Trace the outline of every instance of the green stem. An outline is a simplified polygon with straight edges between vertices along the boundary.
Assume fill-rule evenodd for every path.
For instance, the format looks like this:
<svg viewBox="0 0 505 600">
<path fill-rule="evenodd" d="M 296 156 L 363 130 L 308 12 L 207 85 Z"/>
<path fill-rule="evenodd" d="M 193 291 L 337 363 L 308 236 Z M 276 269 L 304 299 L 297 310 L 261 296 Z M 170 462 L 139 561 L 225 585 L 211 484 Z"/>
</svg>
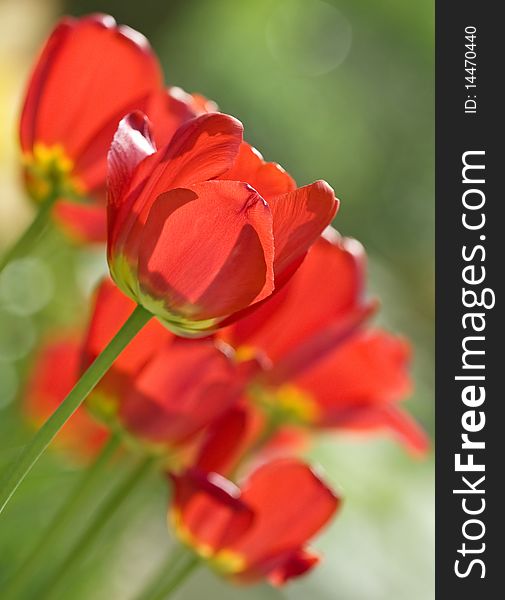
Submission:
<svg viewBox="0 0 505 600">
<path fill-rule="evenodd" d="M 2 486 L 0 493 L 0 514 L 22 481 L 59 431 L 101 379 L 121 352 L 153 315 L 138 305 L 133 312 L 112 340 L 85 372 L 64 400 L 39 430 L 31 441 L 25 448 L 12 467 Z"/>
<path fill-rule="evenodd" d="M 61 538 L 61 534 L 65 531 L 66 525 L 78 514 L 86 503 L 97 482 L 99 482 L 104 470 L 110 459 L 118 447 L 121 439 L 119 434 L 114 434 L 102 450 L 94 463 L 89 468 L 84 470 L 82 477 L 40 538 L 39 541 L 2 591 L 2 600 L 14 600 L 20 597 L 19 593 L 30 578 L 38 562 L 47 554 L 49 549 L 57 545 Z"/>
<path fill-rule="evenodd" d="M 71 574 L 74 568 L 78 566 L 82 558 L 86 556 L 90 548 L 105 526 L 125 501 L 129 494 L 150 471 L 156 460 L 152 457 L 148 457 L 140 462 L 120 483 L 105 500 L 84 532 L 76 541 L 68 552 L 64 561 L 56 569 L 53 576 L 43 587 L 38 590 L 37 597 L 49 599 L 55 596 L 66 578 Z"/>
<path fill-rule="evenodd" d="M 135 600 L 165 600 L 185 582 L 188 577 L 200 564 L 200 558 L 190 550 L 180 545 L 174 553 L 170 555 L 144 589 Z"/>
<path fill-rule="evenodd" d="M 53 206 L 59 195 L 54 194 L 41 203 L 35 217 L 31 223 L 17 240 L 3 255 L 0 259 L 0 273 L 4 269 L 7 264 L 16 257 L 21 256 L 27 253 L 38 239 L 46 226 L 49 220 Z"/>
</svg>

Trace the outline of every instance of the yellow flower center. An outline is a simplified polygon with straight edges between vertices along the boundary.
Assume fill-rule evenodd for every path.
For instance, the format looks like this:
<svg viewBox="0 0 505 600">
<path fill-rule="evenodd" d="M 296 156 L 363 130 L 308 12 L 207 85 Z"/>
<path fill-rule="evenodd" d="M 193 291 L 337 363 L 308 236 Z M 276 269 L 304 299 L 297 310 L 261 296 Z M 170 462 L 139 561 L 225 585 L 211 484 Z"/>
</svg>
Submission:
<svg viewBox="0 0 505 600">
<path fill-rule="evenodd" d="M 242 362 L 247 362 L 256 358 L 258 354 L 257 349 L 253 346 L 245 345 L 241 345 L 236 349 L 235 356 L 235 361 L 239 363 Z"/>
<path fill-rule="evenodd" d="M 284 384 L 276 388 L 272 389 L 259 385 L 254 385 L 251 389 L 251 395 L 264 410 L 269 413 L 276 422 L 281 423 L 285 422 L 306 425 L 312 424 L 316 422 L 321 412 L 317 403 L 310 394 L 291 384 Z"/>
<path fill-rule="evenodd" d="M 210 559 L 209 563 L 213 569 L 214 569 L 219 573 L 225 575 L 232 575 L 244 571 L 247 565 L 245 557 L 236 552 L 224 549 L 218 552 Z"/>
<path fill-rule="evenodd" d="M 180 541 L 185 545 L 189 547 L 201 558 L 208 562 L 209 566 L 222 575 L 232 575 L 243 571 L 246 567 L 246 559 L 238 553 L 225 549 L 217 551 L 210 546 L 199 541 L 193 535 L 185 526 L 179 510 L 174 507 L 169 514 L 170 523 Z"/>
<path fill-rule="evenodd" d="M 26 178 L 26 185 L 31 198 L 38 203 L 43 202 L 55 195 L 60 197 L 71 198 L 81 197 L 84 193 L 84 185 L 73 175 L 74 163 L 66 154 L 64 148 L 59 144 L 48 146 L 41 143 L 35 143 L 31 154 L 24 154 L 23 161 Z"/>
<path fill-rule="evenodd" d="M 100 421 L 106 424 L 114 423 L 117 415 L 119 401 L 114 395 L 106 392 L 98 386 L 89 395 L 86 400 L 86 404 L 89 411 Z"/>
</svg>

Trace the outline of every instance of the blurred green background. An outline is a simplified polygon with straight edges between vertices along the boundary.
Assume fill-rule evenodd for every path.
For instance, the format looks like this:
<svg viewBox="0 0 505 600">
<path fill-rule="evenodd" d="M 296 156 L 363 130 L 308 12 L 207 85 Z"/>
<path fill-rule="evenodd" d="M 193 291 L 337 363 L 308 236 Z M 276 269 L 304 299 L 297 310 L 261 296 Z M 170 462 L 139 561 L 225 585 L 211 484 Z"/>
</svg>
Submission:
<svg viewBox="0 0 505 600">
<path fill-rule="evenodd" d="M 269 159 L 278 161 L 303 185 L 321 177 L 331 183 L 342 203 L 334 225 L 346 235 L 358 238 L 369 251 L 370 291 L 382 299 L 381 323 L 413 340 L 415 392 L 407 405 L 432 435 L 434 428 L 433 381 L 433 240 L 434 234 L 433 153 L 433 6 L 431 1 L 374 0 L 189 0 L 183 1 L 70 0 L 61 3 L 41 0 L 0 0 L 0 246 L 4 246 L 16 237 L 30 219 L 31 211 L 19 185 L 16 120 L 24 83 L 39 46 L 58 15 L 104 11 L 147 35 L 163 61 L 167 83 L 205 94 L 244 123 L 247 138 Z M 188 600 L 210 598 L 357 600 L 426 600 L 434 597 L 434 482 L 432 454 L 425 462 L 413 459 L 391 440 L 343 436 L 321 439 L 310 453 L 346 498 L 342 513 L 314 545 L 325 553 L 325 563 L 308 577 L 279 591 L 263 586 L 236 590 L 203 570 L 175 597 Z M 42 336 L 56 327 L 71 326 L 86 319 L 88 293 L 105 268 L 102 251 L 70 248 L 56 231 L 49 233 L 34 257 L 16 262 L 0 277 L 0 469 L 6 466 L 31 433 L 19 417 L 23 375 Z M 169 543 L 164 518 L 166 498 L 163 483 L 154 478 L 124 508 L 122 515 L 110 523 L 78 572 L 70 578 L 62 599 L 130 599 L 165 553 Z M 32 473 L 9 508 L 0 528 L 0 582 L 26 553 L 75 480 L 79 470 L 55 453 L 48 453 Z M 37 574 L 27 597 L 37 599 Z M 112 483 L 108 474 L 103 489 Z"/>
</svg>

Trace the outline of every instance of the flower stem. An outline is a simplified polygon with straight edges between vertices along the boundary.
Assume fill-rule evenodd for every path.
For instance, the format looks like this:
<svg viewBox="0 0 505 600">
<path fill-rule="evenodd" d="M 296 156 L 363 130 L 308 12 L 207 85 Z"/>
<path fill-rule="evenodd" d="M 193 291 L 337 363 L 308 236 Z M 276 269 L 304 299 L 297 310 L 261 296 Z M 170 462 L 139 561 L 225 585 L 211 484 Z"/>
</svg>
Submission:
<svg viewBox="0 0 505 600">
<path fill-rule="evenodd" d="M 119 434 L 115 434 L 108 441 L 93 464 L 83 471 L 81 478 L 69 496 L 48 526 L 31 552 L 16 572 L 8 582 L 2 593 L 2 600 L 13 600 L 19 598 L 19 593 L 33 574 L 33 570 L 42 557 L 47 555 L 48 551 L 60 541 L 61 535 L 70 521 L 79 514 L 82 508 L 86 503 L 97 482 L 98 483 L 109 460 L 119 446 L 121 438 Z"/>
<path fill-rule="evenodd" d="M 136 600 L 165 600 L 184 583 L 187 578 L 196 568 L 200 563 L 200 558 L 190 550 L 180 545 L 174 553 L 170 554 L 167 561 L 165 561 L 141 593 L 137 596 Z"/>
<path fill-rule="evenodd" d="M 16 257 L 24 255 L 37 241 L 47 224 L 54 204 L 58 197 L 58 194 L 53 194 L 41 203 L 33 220 L 17 240 L 3 255 L 0 259 L 0 273 L 4 269 L 7 264 Z"/>
<path fill-rule="evenodd" d="M 133 312 L 112 340 L 85 372 L 64 400 L 39 430 L 31 441 L 22 452 L 6 477 L 0 492 L 0 514 L 20 484 L 50 443 L 66 422 L 77 409 L 107 371 L 120 353 L 153 315 L 138 305 Z"/>
<path fill-rule="evenodd" d="M 93 543 L 102 531 L 104 527 L 118 510 L 129 495 L 151 470 L 155 462 L 154 457 L 148 457 L 141 461 L 119 484 L 105 500 L 84 532 L 75 542 L 68 552 L 63 562 L 58 565 L 49 581 L 38 590 L 36 597 L 49 599 L 56 595 L 63 581 L 71 574 L 73 570 L 86 555 Z"/>
</svg>

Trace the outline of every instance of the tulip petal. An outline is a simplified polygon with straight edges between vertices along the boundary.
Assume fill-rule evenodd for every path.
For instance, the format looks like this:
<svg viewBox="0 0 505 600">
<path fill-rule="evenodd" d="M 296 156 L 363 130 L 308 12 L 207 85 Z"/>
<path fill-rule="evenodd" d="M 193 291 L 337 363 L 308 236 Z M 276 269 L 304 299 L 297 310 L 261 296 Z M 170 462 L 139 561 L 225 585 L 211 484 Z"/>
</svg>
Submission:
<svg viewBox="0 0 505 600">
<path fill-rule="evenodd" d="M 48 40 L 33 74 L 26 98 L 21 120 L 21 142 L 24 150 L 29 152 L 35 142 L 51 145 L 64 143 L 64 150 L 72 160 L 78 158 L 82 161 L 77 174 L 87 182 L 87 166 L 92 162 L 86 154 L 96 156 L 95 140 L 106 127 L 109 136 L 107 146 L 121 117 L 133 109 L 142 109 L 149 95 L 162 85 L 162 71 L 145 37 L 127 27 L 118 27 L 113 18 L 105 15 L 94 15 L 80 19 L 63 18 Z M 106 167 L 106 158 L 104 154 L 101 162 L 104 175 Z"/>
<path fill-rule="evenodd" d="M 296 188 L 296 183 L 292 178 L 281 166 L 276 163 L 264 161 L 261 154 L 254 148 L 244 141 L 241 146 L 235 163 L 231 169 L 220 178 L 224 179 L 238 181 L 243 181 L 248 183 L 257 190 L 259 194 L 267 200 L 281 194 L 284 194 Z"/>
<path fill-rule="evenodd" d="M 75 21 L 73 19 L 64 18 L 57 25 L 46 42 L 44 47 L 41 52 L 36 67 L 32 73 L 29 85 L 22 110 L 20 122 L 20 144 L 23 151 L 27 152 L 31 152 L 33 146 L 37 139 L 37 120 L 39 116 L 39 105 L 43 96 L 44 88 L 49 74 L 53 65 L 66 41 L 72 33 Z"/>
<path fill-rule="evenodd" d="M 97 203 L 91 204 L 86 204 L 63 200 L 56 203 L 53 210 L 53 215 L 56 221 L 70 238 L 78 242 L 104 242 L 106 238 L 106 214 L 103 205 Z"/>
<path fill-rule="evenodd" d="M 235 366 L 227 356 L 217 348 L 212 340 L 192 340 L 176 339 L 159 350 L 135 379 L 122 401 L 119 414 L 121 420 L 126 427 L 135 434 L 155 443 L 165 443 L 172 447 L 181 443 L 222 416 L 239 397 L 241 392 L 241 384 L 237 381 Z"/>
<path fill-rule="evenodd" d="M 219 113 L 208 113 L 186 122 L 176 131 L 168 145 L 158 151 L 148 162 L 149 178 L 139 197 L 136 212 L 141 216 L 146 203 L 150 209 L 148 198 L 154 199 L 161 194 L 177 187 L 187 187 L 197 183 L 217 178 L 225 172 L 233 165 L 242 141 L 242 124 L 233 117 Z M 134 179 L 133 186 L 146 176 L 142 173 Z"/>
<path fill-rule="evenodd" d="M 256 515 L 254 522 L 250 528 L 230 549 L 245 556 L 252 570 L 262 571 L 271 569 L 273 556 L 301 547 L 325 525 L 339 507 L 340 500 L 322 481 L 309 466 L 294 458 L 284 458 L 267 463 L 256 470 L 242 486 L 242 498 Z"/>
<path fill-rule="evenodd" d="M 121 220 L 118 216 L 128 199 L 127 193 L 130 187 L 136 169 L 140 162 L 155 152 L 155 147 L 151 137 L 151 133 L 148 119 L 142 112 L 136 111 L 126 116 L 122 119 L 114 136 L 108 155 L 108 216 L 109 244 L 113 244 L 115 235 L 118 228 L 117 221 L 121 221 L 128 217 L 125 210 Z"/>
<path fill-rule="evenodd" d="M 219 112 L 219 109 L 217 103 L 207 98 L 203 95 L 198 93 L 191 93 L 191 105 L 198 115 L 206 113 Z"/>
<path fill-rule="evenodd" d="M 221 418 L 208 428 L 199 450 L 195 465 L 203 471 L 220 473 L 225 476 L 232 471 L 247 449 L 257 437 L 261 430 L 251 408 L 245 404 L 234 406 L 224 414 Z"/>
<path fill-rule="evenodd" d="M 400 442 L 404 444 L 411 453 L 418 456 L 424 456 L 428 451 L 430 447 L 430 442 L 427 434 L 417 422 L 405 411 L 395 406 L 391 406 L 383 409 L 384 413 L 384 424 L 397 437 Z"/>
<path fill-rule="evenodd" d="M 214 473 L 205 473 L 192 468 L 181 475 L 171 475 L 174 488 L 174 501 L 170 516 L 176 531 L 181 539 L 198 551 L 207 558 L 241 538 L 251 525 L 253 521 L 254 515 L 250 508 L 242 501 L 240 491 L 233 483 Z"/>
<path fill-rule="evenodd" d="M 355 240 L 341 237 L 329 227 L 324 237 L 320 237 L 310 249 L 303 263 L 286 286 L 246 318 L 243 318 L 222 334 L 234 347 L 249 346 L 261 348 L 274 363 L 291 351 L 298 349 L 311 337 L 320 332 L 341 323 L 343 327 L 350 314 L 365 306 L 364 291 L 365 269 L 365 255 L 363 247 Z"/>
<path fill-rule="evenodd" d="M 302 343 L 295 345 L 280 358 L 264 376 L 265 382 L 275 385 L 283 384 L 291 380 L 296 380 L 317 366 L 355 335 L 362 329 L 365 323 L 375 311 L 378 306 L 374 301 L 350 311 L 344 316 L 333 321 L 312 335 L 304 339 Z"/>
<path fill-rule="evenodd" d="M 217 108 L 214 103 L 201 97 L 196 97 L 186 92 L 178 87 L 170 87 L 165 90 L 161 90 L 150 97 L 147 113 L 152 123 L 156 125 L 153 133 L 157 147 L 161 148 L 166 146 L 171 140 L 173 136 L 181 124 L 202 114 L 209 112 L 216 112 Z"/>
<path fill-rule="evenodd" d="M 283 279 L 291 266 L 301 260 L 309 248 L 318 238 L 323 231 L 331 222 L 338 208 L 338 201 L 335 197 L 333 189 L 324 181 L 318 181 L 312 184 L 289 192 L 268 201 L 272 211 L 274 236 L 276 248 L 274 268 L 277 288 Z"/>
<path fill-rule="evenodd" d="M 216 181 L 195 185 L 187 189 L 176 189 L 160 196 L 152 207 L 140 240 L 138 274 L 142 292 L 146 295 L 142 302 L 149 307 L 150 299 L 154 299 L 153 313 L 157 314 L 156 302 L 162 301 L 168 313 L 199 320 L 223 317 L 267 296 L 273 291 L 273 246 L 271 213 L 267 204 L 250 186 L 238 182 Z"/>
<path fill-rule="evenodd" d="M 408 413 L 396 406 L 387 405 L 372 407 L 372 406 L 352 408 L 346 411 L 343 411 L 339 419 L 338 427 L 358 431 L 383 430 L 391 432 L 413 455 L 420 456 L 424 456 L 429 448 L 429 439 L 426 433 Z"/>
<path fill-rule="evenodd" d="M 92 312 L 83 346 L 83 364 L 86 368 L 100 353 L 112 339 L 131 314 L 135 308 L 135 303 L 122 293 L 112 281 L 107 278 L 100 284 L 95 295 Z M 173 335 L 162 325 L 153 318 L 142 329 L 122 352 L 114 363 L 112 369 L 127 374 L 135 375 L 161 347 L 173 339 Z"/>
<path fill-rule="evenodd" d="M 169 143 L 141 163 L 130 182 L 129 188 L 122 193 L 128 197 L 122 201 L 121 217 L 115 226 L 109 241 L 109 256 L 125 248 L 132 261 L 136 263 L 141 233 L 153 204 L 159 196 L 178 186 L 214 179 L 230 168 L 234 161 L 242 138 L 242 125 L 232 117 L 218 113 L 203 115 L 188 122 L 177 130 Z"/>
<path fill-rule="evenodd" d="M 408 370 L 410 351 L 408 344 L 402 339 L 380 330 L 359 331 L 322 360 L 292 379 L 293 383 L 313 398 L 321 412 L 321 426 L 338 426 L 342 418 L 345 419 L 346 412 L 357 409 L 364 410 L 370 406 L 373 412 L 376 407 L 386 406 L 399 401 L 410 392 L 411 386 Z"/>
<path fill-rule="evenodd" d="M 287 581 L 305 574 L 316 566 L 320 561 L 319 556 L 311 551 L 303 549 L 299 549 L 288 553 L 283 559 L 282 562 L 269 572 L 268 579 L 272 585 L 278 587 L 284 585 Z"/>
</svg>

